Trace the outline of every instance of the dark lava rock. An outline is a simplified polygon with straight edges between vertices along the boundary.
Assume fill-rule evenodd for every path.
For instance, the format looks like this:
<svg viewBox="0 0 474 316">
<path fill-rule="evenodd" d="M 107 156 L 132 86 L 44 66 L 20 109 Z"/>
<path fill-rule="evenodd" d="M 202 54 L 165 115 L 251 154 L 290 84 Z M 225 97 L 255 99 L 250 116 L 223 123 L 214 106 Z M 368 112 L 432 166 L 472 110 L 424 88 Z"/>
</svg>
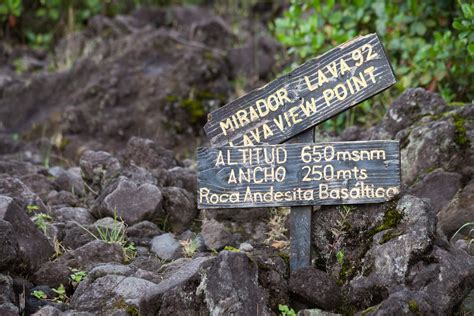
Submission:
<svg viewBox="0 0 474 316">
<path fill-rule="evenodd" d="M 428 198 L 436 211 L 438 211 L 444 208 L 462 186 L 462 182 L 461 181 L 462 177 L 460 174 L 453 172 L 446 172 L 441 169 L 437 169 L 427 175 L 419 182 L 412 187 L 410 191 L 414 195 L 420 198 Z"/>
<path fill-rule="evenodd" d="M 128 142 L 125 150 L 123 154 L 123 158 L 126 163 L 133 163 L 144 168 L 149 169 L 162 168 L 169 169 L 179 165 L 178 161 L 174 157 L 174 153 L 171 151 L 164 148 L 157 143 L 149 139 L 145 139 L 136 137 L 132 137 Z"/>
<path fill-rule="evenodd" d="M 63 191 L 68 191 L 78 196 L 83 196 L 85 193 L 85 188 L 83 180 L 80 174 L 80 169 L 76 170 L 70 170 L 62 172 L 54 181 L 54 184 L 58 190 Z"/>
<path fill-rule="evenodd" d="M 115 213 L 120 218 L 130 225 L 137 223 L 144 220 L 150 220 L 158 217 L 162 211 L 162 195 L 159 188 L 151 184 L 146 183 L 141 185 L 135 183 L 124 177 L 121 177 L 108 187 L 95 202 L 92 212 L 98 218 L 109 216 L 114 217 Z"/>
<path fill-rule="evenodd" d="M 78 198 L 72 193 L 67 191 L 59 191 L 52 190 L 48 195 L 47 200 L 47 204 L 51 206 L 56 208 L 69 207 L 79 206 L 80 202 Z"/>
<path fill-rule="evenodd" d="M 439 315 L 446 315 L 451 313 L 462 301 L 474 287 L 474 257 L 470 256 L 463 251 L 452 248 L 447 250 L 434 245 L 433 251 L 427 256 L 425 260 L 420 261 L 413 265 L 407 277 L 407 284 L 410 289 L 421 289 L 426 295 L 427 300 L 430 304 L 434 314 Z"/>
<path fill-rule="evenodd" d="M 438 94 L 426 91 L 425 89 L 419 88 L 414 89 L 408 89 L 393 102 L 380 125 L 390 138 L 394 138 L 398 132 L 412 125 L 424 116 L 440 114 L 447 110 L 447 106 L 444 100 Z"/>
<path fill-rule="evenodd" d="M 76 222 L 82 225 L 94 224 L 95 220 L 91 213 L 87 209 L 79 207 L 64 207 L 62 208 L 54 209 L 53 208 L 51 212 L 55 219 L 62 222 L 66 222 L 71 221 Z"/>
<path fill-rule="evenodd" d="M 171 226 L 172 231 L 179 233 L 187 229 L 198 214 L 198 212 L 194 195 L 184 189 L 176 187 L 166 187 L 162 189 L 164 203 L 163 204 L 163 208 L 168 215 L 169 222 Z"/>
<path fill-rule="evenodd" d="M 21 177 L 21 181 L 27 186 L 35 193 L 37 194 L 42 201 L 46 201 L 47 199 L 48 193 L 53 190 L 54 190 L 54 187 L 51 181 L 45 176 L 41 174 L 31 174 Z"/>
<path fill-rule="evenodd" d="M 119 161 L 108 153 L 103 151 L 85 151 L 79 161 L 80 166 L 82 174 L 85 180 L 97 185 L 103 185 L 105 181 L 117 175 L 121 168 Z"/>
<path fill-rule="evenodd" d="M 432 308 L 426 294 L 419 292 L 415 292 L 407 290 L 402 290 L 392 294 L 378 306 L 368 309 L 366 315 L 376 315 L 380 316 L 387 315 L 442 315 L 436 313 Z"/>
<path fill-rule="evenodd" d="M 81 227 L 76 223 L 72 222 L 68 222 L 64 229 L 64 233 L 62 238 L 62 242 L 63 246 L 67 249 L 76 249 L 96 239 L 91 233 L 98 237 L 97 229 L 92 225 L 85 226 Z"/>
<path fill-rule="evenodd" d="M 138 184 L 143 184 L 147 183 L 148 184 L 157 185 L 157 180 L 153 175 L 153 174 L 146 169 L 142 167 L 131 164 L 130 166 L 126 167 L 122 170 L 121 174 L 132 181 Z"/>
<path fill-rule="evenodd" d="M 256 255 L 256 259 L 259 270 L 258 273 L 259 284 L 269 292 L 269 307 L 273 310 L 279 310 L 279 304 L 287 304 L 289 300 L 288 281 L 288 267 L 284 260 L 280 256 L 270 255 L 264 252 L 264 253 Z"/>
<path fill-rule="evenodd" d="M 312 307 L 318 307 L 327 310 L 333 310 L 337 308 L 342 301 L 341 294 L 340 296 L 341 290 L 334 279 L 329 275 L 319 270 L 312 267 L 308 267 L 297 270 L 291 274 L 289 282 L 289 291 L 296 296 L 296 297 Z"/>
<path fill-rule="evenodd" d="M 85 245 L 62 255 L 57 261 L 63 263 L 69 267 L 83 269 L 90 268 L 98 263 L 121 262 L 124 260 L 124 255 L 122 247 L 116 243 L 107 243 L 101 240 L 93 240 Z"/>
<path fill-rule="evenodd" d="M 35 166 L 28 162 L 17 161 L 11 160 L 0 160 L 0 174 L 7 174 L 14 177 L 22 177 L 27 175 L 36 173 L 36 171 L 37 171 Z"/>
<path fill-rule="evenodd" d="M 226 228 L 222 223 L 215 221 L 217 220 L 211 219 L 213 220 L 208 220 L 203 223 L 201 233 L 205 244 L 207 248 L 211 250 L 213 249 L 217 250 L 221 249 L 227 245 L 231 245 L 232 241 L 232 235 Z"/>
<path fill-rule="evenodd" d="M 18 179 L 7 175 L 0 175 L 0 195 L 7 196 L 16 199 L 25 205 L 33 205 L 37 207 L 39 212 L 46 212 L 46 207 L 41 199 L 29 188 L 22 182 Z"/>
<path fill-rule="evenodd" d="M 127 311 L 134 310 L 138 315 L 140 303 L 143 297 L 152 289 L 157 285 L 147 280 L 134 277 L 128 277 L 120 275 L 109 274 L 96 278 L 89 276 L 79 284 L 71 299 L 71 306 L 78 310 L 92 312 L 95 314 L 110 314 L 115 311 L 123 309 Z"/>
<path fill-rule="evenodd" d="M 70 280 L 71 271 L 67 265 L 59 261 L 49 261 L 51 262 L 46 262 L 41 265 L 38 270 L 34 272 L 31 279 L 35 284 L 40 285 L 46 285 L 51 288 L 56 288 L 62 284 L 66 287 L 68 287 Z"/>
<path fill-rule="evenodd" d="M 19 315 L 19 308 L 14 304 L 15 300 L 15 295 L 13 289 L 13 282 L 10 276 L 0 274 L 0 315 L 5 316 L 15 316 Z"/>
<path fill-rule="evenodd" d="M 189 169 L 181 167 L 175 167 L 167 171 L 169 172 L 167 176 L 168 180 L 166 182 L 166 186 L 173 187 L 177 187 L 182 188 L 191 193 L 194 194 L 197 192 L 197 176 L 195 172 Z"/>
<path fill-rule="evenodd" d="M 258 285 L 258 269 L 257 264 L 253 261 L 244 253 L 237 252 L 221 251 L 208 271 L 206 286 L 204 290 L 207 304 L 211 315 L 217 313 L 241 315 L 262 315 L 269 314 L 268 303 L 268 293 Z"/>
<path fill-rule="evenodd" d="M 454 233 L 459 228 L 466 223 L 474 221 L 474 182 L 472 182 L 467 185 L 464 188 L 442 211 L 438 213 L 438 225 L 447 237 L 451 237 Z"/>
<path fill-rule="evenodd" d="M 240 47 L 236 47 L 229 52 L 229 59 L 231 66 L 231 70 L 234 76 L 241 76 L 253 78 L 263 78 L 270 73 L 275 62 L 275 57 L 281 48 L 280 44 L 276 40 L 269 36 L 259 36 L 258 38 Z"/>
<path fill-rule="evenodd" d="M 209 314 L 209 310 L 204 299 L 204 295 L 203 290 L 198 288 L 203 280 L 201 278 L 215 259 L 211 257 L 200 257 L 193 259 L 180 259 L 163 267 L 163 280 L 151 291 L 145 297 L 141 311 L 145 315 L 153 315 L 158 314 L 162 315 L 175 314 L 181 314 L 186 315 L 195 313 L 200 314 Z M 201 286 L 205 286 L 204 282 Z"/>
<path fill-rule="evenodd" d="M 13 226 L 8 222 L 0 219 L 0 271 L 9 270 L 13 267 L 19 250 L 17 241 L 15 237 Z"/>
<path fill-rule="evenodd" d="M 47 238 L 42 234 L 24 211 L 25 206 L 23 206 L 14 200 L 4 196 L 0 196 L 0 218 L 8 222 L 12 225 L 14 233 L 13 237 L 17 240 L 19 248 L 18 257 L 18 265 L 16 268 L 19 270 L 34 271 L 44 262 L 48 261 L 54 252 L 53 248 Z"/>
<path fill-rule="evenodd" d="M 159 229 L 157 225 L 149 221 L 143 221 L 127 228 L 127 236 L 129 240 L 137 245 L 148 246 L 152 238 L 163 233 L 161 229 Z"/>
</svg>

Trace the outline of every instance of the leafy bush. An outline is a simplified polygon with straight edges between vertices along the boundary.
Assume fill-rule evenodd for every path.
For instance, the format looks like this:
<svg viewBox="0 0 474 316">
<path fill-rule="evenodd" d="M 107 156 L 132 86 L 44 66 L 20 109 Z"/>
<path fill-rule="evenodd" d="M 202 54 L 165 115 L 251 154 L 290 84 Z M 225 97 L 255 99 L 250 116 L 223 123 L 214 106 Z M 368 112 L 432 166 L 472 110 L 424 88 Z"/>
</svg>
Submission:
<svg viewBox="0 0 474 316">
<path fill-rule="evenodd" d="M 368 101 L 326 123 L 326 126 L 338 131 L 355 123 L 371 125 L 381 117 L 394 96 L 407 88 L 420 86 L 432 91 L 436 91 L 449 101 L 470 101 L 474 99 L 474 90 L 472 84 L 474 73 L 474 4 L 459 2 L 430 0 L 421 2 L 417 1 L 359 0 L 354 1 L 342 0 L 337 3 L 333 0 L 323 1 L 316 0 L 310 1 L 292 0 L 288 10 L 270 26 L 278 40 L 288 48 L 288 54 L 293 60 L 291 68 L 311 57 L 316 56 L 334 47 L 359 35 L 375 32 L 379 35 L 386 49 L 398 80 L 396 88 L 382 94 L 372 101 Z"/>
</svg>

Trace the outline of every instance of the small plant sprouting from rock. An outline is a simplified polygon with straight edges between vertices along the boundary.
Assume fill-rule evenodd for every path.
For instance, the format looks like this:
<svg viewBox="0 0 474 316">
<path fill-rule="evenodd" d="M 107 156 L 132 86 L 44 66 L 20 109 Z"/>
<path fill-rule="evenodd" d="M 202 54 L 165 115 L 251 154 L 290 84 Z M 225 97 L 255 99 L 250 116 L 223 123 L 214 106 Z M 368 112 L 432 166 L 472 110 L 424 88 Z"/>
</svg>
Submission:
<svg viewBox="0 0 474 316">
<path fill-rule="evenodd" d="M 137 253 L 136 247 L 134 243 L 130 242 L 125 245 L 126 246 L 122 245 L 124 253 L 125 262 L 127 262 L 127 263 L 131 261 L 136 257 Z"/>
<path fill-rule="evenodd" d="M 339 250 L 336 254 L 336 257 L 337 261 L 340 266 L 343 266 L 344 262 L 344 259 L 345 255 L 343 250 Z"/>
<path fill-rule="evenodd" d="M 72 268 L 71 271 L 72 272 L 70 276 L 71 280 L 73 281 L 73 285 L 77 285 L 79 283 L 86 277 L 87 273 L 84 271 L 74 268 Z"/>
<path fill-rule="evenodd" d="M 59 303 L 60 302 L 64 303 L 69 300 L 69 298 L 66 293 L 66 290 L 63 284 L 59 284 L 61 285 L 57 288 L 52 289 L 53 291 L 56 295 L 54 299 L 52 300 Z"/>
<path fill-rule="evenodd" d="M 33 204 L 28 204 L 26 208 L 27 208 L 27 212 L 29 215 L 33 215 L 35 212 L 39 210 L 39 207 L 38 206 Z"/>
<path fill-rule="evenodd" d="M 47 224 L 51 222 L 52 222 L 52 218 L 50 215 L 42 213 L 39 213 L 34 216 L 33 217 L 32 219 L 36 226 L 46 235 L 47 231 Z"/>
<path fill-rule="evenodd" d="M 289 208 L 279 207 L 281 208 L 272 208 L 271 212 L 272 216 L 267 224 L 269 230 L 267 233 L 267 238 L 264 242 L 270 245 L 274 248 L 279 249 L 287 248 L 289 245 L 288 237 L 284 234 L 287 232 L 286 223 L 290 210 Z"/>
<path fill-rule="evenodd" d="M 289 306 L 283 304 L 279 304 L 278 306 L 280 313 L 281 316 L 295 316 L 297 315 L 294 309 L 289 307 Z"/>
<path fill-rule="evenodd" d="M 183 253 L 185 256 L 186 257 L 191 258 L 197 250 L 198 248 L 198 244 L 196 240 L 194 239 L 188 239 L 186 240 L 180 241 L 181 246 L 182 244 Z"/>
<path fill-rule="evenodd" d="M 86 231 L 91 235 L 98 240 L 101 240 L 108 243 L 115 243 L 120 245 L 123 249 L 124 257 L 125 262 L 129 262 L 136 257 L 136 246 L 132 243 L 127 241 L 126 232 L 127 224 L 120 218 L 118 217 L 116 209 L 114 209 L 114 215 L 113 222 L 111 227 L 102 227 L 98 226 L 96 227 L 98 234 L 98 236 L 82 225 L 76 222 L 76 224 Z"/>
<path fill-rule="evenodd" d="M 46 293 L 44 291 L 38 290 L 36 290 L 32 292 L 31 295 L 36 298 L 40 300 L 46 299 L 47 297 Z"/>
</svg>

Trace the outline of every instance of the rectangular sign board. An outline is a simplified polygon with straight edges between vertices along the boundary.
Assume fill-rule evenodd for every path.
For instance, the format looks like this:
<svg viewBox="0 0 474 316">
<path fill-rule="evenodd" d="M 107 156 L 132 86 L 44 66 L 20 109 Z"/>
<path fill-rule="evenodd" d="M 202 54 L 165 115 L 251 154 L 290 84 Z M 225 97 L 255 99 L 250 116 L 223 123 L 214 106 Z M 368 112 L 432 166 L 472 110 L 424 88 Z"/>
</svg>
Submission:
<svg viewBox="0 0 474 316">
<path fill-rule="evenodd" d="M 400 166 L 398 141 L 357 141 L 355 142 L 334 142 L 307 144 L 264 145 L 244 147 L 198 148 L 197 154 L 198 164 L 198 208 L 266 207 L 281 206 L 316 205 L 372 203 L 388 201 L 400 191 Z"/>
<path fill-rule="evenodd" d="M 383 47 L 376 34 L 370 34 L 365 36 L 360 36 L 333 49 L 324 54 L 305 63 L 293 71 L 275 80 L 261 88 L 253 91 L 233 101 L 208 115 L 208 121 L 204 128 L 211 145 L 217 147 L 226 145 L 237 146 L 251 146 L 261 144 L 278 144 L 382 91 L 391 86 L 396 82 L 391 66 L 385 55 Z"/>
</svg>

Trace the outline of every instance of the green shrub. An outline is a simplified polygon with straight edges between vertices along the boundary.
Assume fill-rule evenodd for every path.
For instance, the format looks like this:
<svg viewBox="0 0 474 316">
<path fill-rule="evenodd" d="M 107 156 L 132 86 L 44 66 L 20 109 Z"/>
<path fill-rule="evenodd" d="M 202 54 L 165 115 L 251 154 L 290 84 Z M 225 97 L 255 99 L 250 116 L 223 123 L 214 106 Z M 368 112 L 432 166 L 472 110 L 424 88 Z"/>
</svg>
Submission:
<svg viewBox="0 0 474 316">
<path fill-rule="evenodd" d="M 348 111 L 325 123 L 325 127 L 337 131 L 356 123 L 370 125 L 379 120 L 395 95 L 410 87 L 421 87 L 441 93 L 444 99 L 469 102 L 474 99 L 474 90 L 472 84 L 474 73 L 474 4 L 459 2 L 430 0 L 421 2 L 413 0 L 405 1 L 371 0 L 342 1 L 310 1 L 292 0 L 289 8 L 270 26 L 278 40 L 288 49 L 287 54 L 293 59 L 290 69 L 307 59 L 318 55 L 334 47 L 359 35 L 375 32 L 379 35 L 386 49 L 398 80 L 395 88 L 359 105 L 352 110 Z"/>
</svg>

